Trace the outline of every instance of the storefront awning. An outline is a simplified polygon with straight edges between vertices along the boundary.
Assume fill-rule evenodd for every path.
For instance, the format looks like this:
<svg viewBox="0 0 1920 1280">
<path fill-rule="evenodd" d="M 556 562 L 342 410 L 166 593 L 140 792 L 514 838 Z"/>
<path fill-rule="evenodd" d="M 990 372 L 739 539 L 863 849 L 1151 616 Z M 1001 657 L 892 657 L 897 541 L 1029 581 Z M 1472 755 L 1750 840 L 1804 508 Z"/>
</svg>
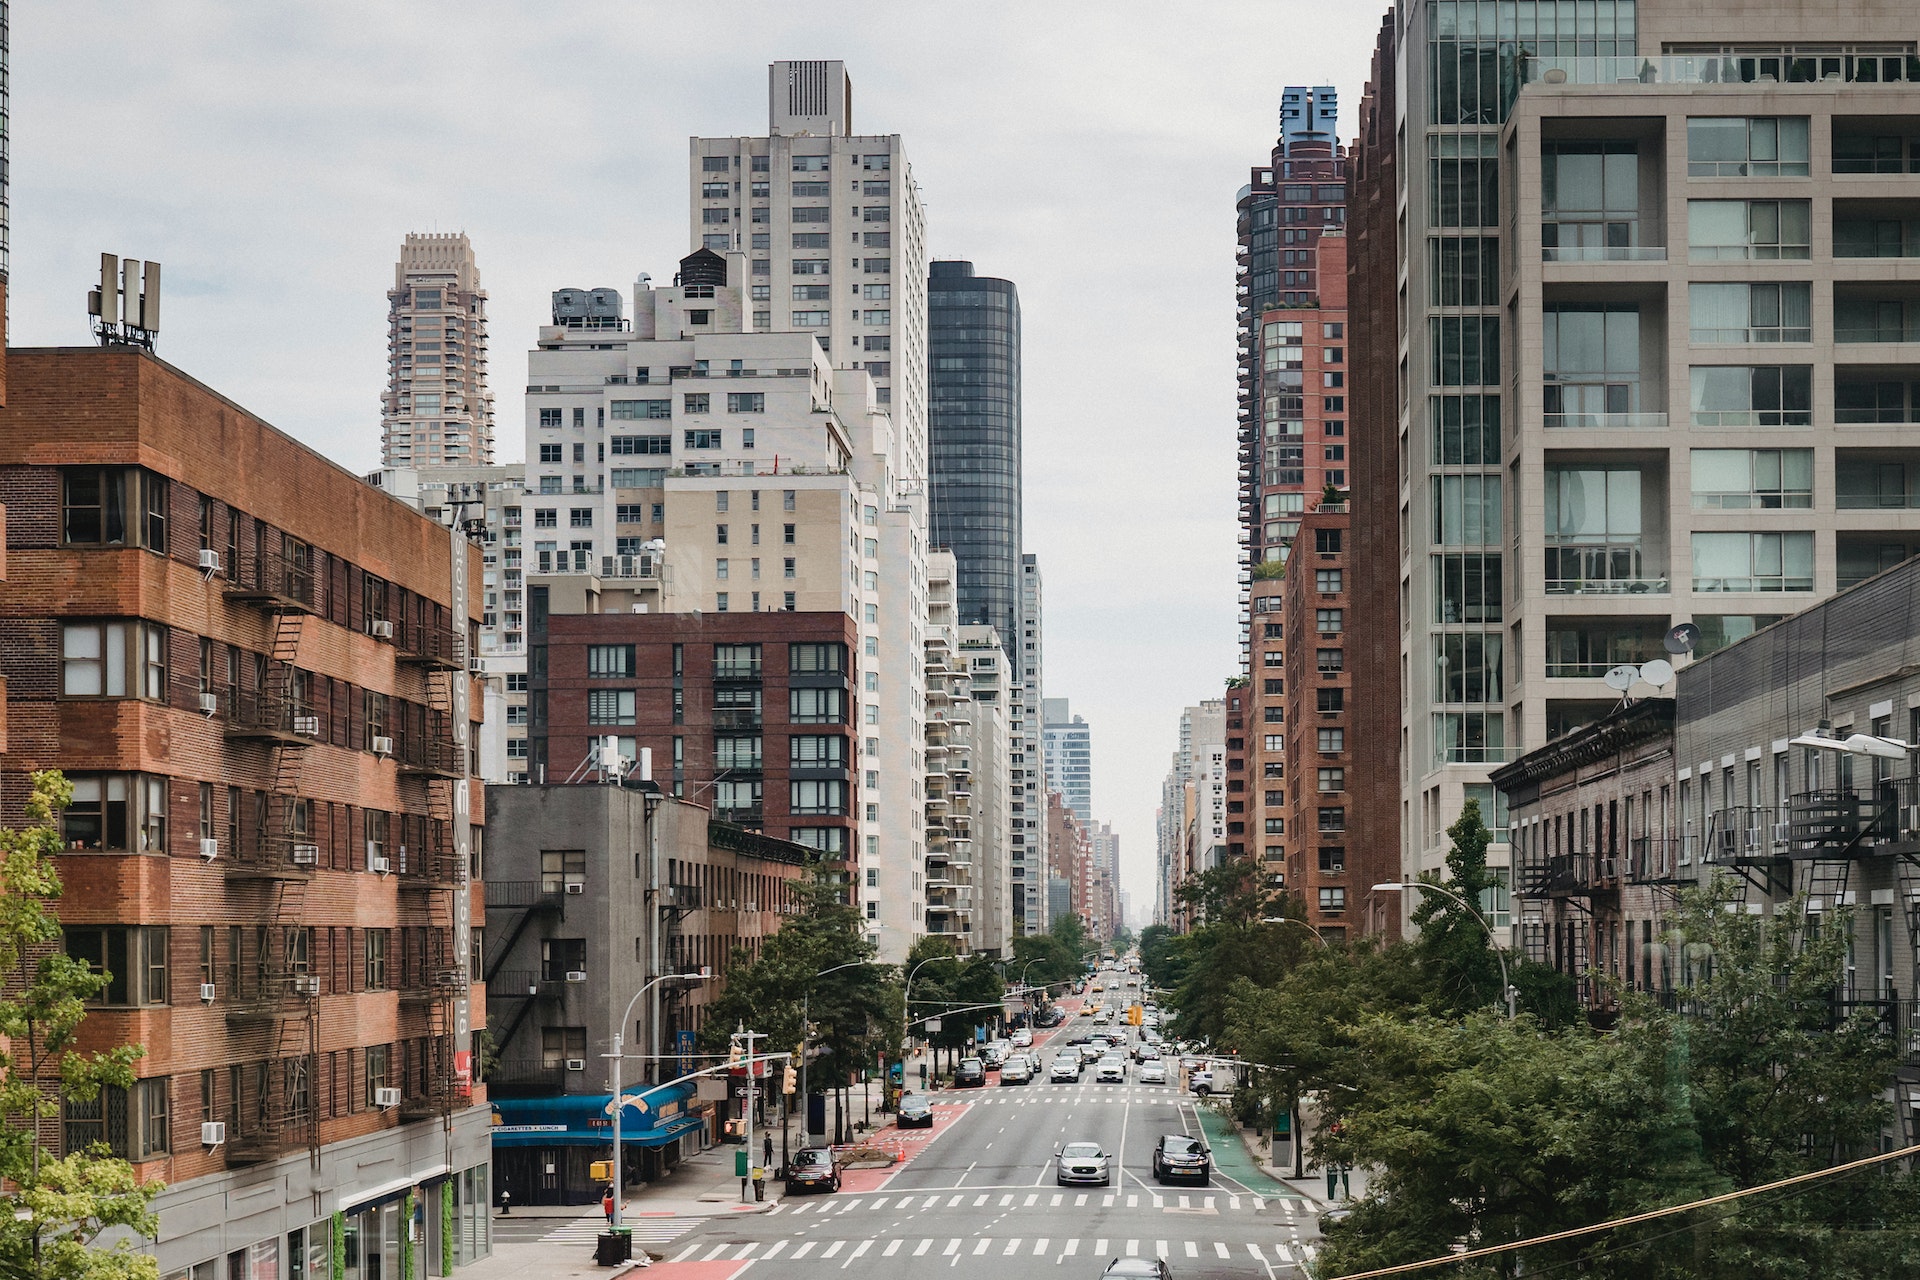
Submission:
<svg viewBox="0 0 1920 1280">
<path fill-rule="evenodd" d="M 492 1100 L 494 1148 L 611 1144 L 613 1137 L 610 1093 Z M 622 1142 L 648 1146 L 664 1144 L 703 1123 L 692 1110 L 695 1085 L 689 1081 L 647 1091 L 642 1087 L 623 1092 L 629 1100 L 621 1116 Z"/>
</svg>

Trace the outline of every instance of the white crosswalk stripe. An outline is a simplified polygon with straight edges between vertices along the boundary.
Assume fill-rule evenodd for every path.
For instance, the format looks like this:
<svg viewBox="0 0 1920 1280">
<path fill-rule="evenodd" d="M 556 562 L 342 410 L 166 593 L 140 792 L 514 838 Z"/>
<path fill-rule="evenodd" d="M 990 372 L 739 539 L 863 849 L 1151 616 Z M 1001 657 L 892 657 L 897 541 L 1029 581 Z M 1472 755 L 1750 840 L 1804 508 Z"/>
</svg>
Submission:
<svg viewBox="0 0 1920 1280">
<path fill-rule="evenodd" d="M 892 1257 L 902 1246 L 904 1242 L 899 1239 L 895 1239 L 889 1242 L 882 1255 L 883 1257 Z"/>
<path fill-rule="evenodd" d="M 786 1249 L 790 1242 L 782 1240 L 774 1242 L 767 1252 L 762 1256 L 761 1261 L 769 1261 L 774 1259 Z"/>
<path fill-rule="evenodd" d="M 1185 1255 L 1189 1258 L 1198 1258 L 1198 1248 L 1196 1242 L 1188 1241 L 1185 1244 Z"/>
<path fill-rule="evenodd" d="M 831 1258 L 837 1255 L 845 1245 L 847 1241 L 842 1240 L 834 1241 L 822 1254 L 822 1258 Z"/>
<path fill-rule="evenodd" d="M 930 1239 L 922 1239 L 919 1244 L 915 1249 L 912 1256 L 917 1257 L 923 1256 L 929 1249 L 934 1242 Z"/>
<path fill-rule="evenodd" d="M 860 1242 L 852 1253 L 849 1258 L 849 1262 L 862 1256 L 869 1250 L 874 1242 L 869 1239 Z"/>
<path fill-rule="evenodd" d="M 1218 1257 L 1222 1259 L 1230 1258 L 1228 1247 L 1224 1242 L 1215 1242 L 1215 1249 Z"/>
<path fill-rule="evenodd" d="M 1286 1243 L 1281 1242 L 1274 1245 L 1274 1249 L 1280 1260 L 1285 1263 L 1292 1263 L 1294 1259 Z"/>
</svg>

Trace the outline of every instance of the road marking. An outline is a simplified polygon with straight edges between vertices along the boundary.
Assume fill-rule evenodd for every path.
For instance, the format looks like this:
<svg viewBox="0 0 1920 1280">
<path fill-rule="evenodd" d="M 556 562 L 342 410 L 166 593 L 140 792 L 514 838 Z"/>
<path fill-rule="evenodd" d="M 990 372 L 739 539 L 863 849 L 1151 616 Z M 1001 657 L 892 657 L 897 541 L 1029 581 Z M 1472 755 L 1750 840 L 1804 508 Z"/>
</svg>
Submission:
<svg viewBox="0 0 1920 1280">
<path fill-rule="evenodd" d="M 1280 1201 L 1282 1210 L 1287 1216 L 1291 1217 L 1295 1215 L 1297 1211 L 1296 1206 L 1294 1201 L 1290 1199 L 1284 1199 Z"/>
<path fill-rule="evenodd" d="M 1130 1257 L 1137 1256 L 1139 1251 L 1139 1244 L 1138 1240 L 1128 1240 L 1125 1244 L 1124 1253 Z"/>
<path fill-rule="evenodd" d="M 1228 1247 L 1225 1243 L 1219 1242 L 1215 1242 L 1215 1249 L 1218 1257 L 1222 1259 L 1229 1259 L 1229 1252 Z"/>
<path fill-rule="evenodd" d="M 830 1258 L 837 1255 L 847 1242 L 843 1240 L 836 1240 L 830 1244 L 822 1254 L 822 1258 Z"/>
<path fill-rule="evenodd" d="M 1002 1196 L 999 1202 L 1000 1207 L 1006 1207 L 1012 1204 L 1014 1198 L 1012 1194 L 1007 1194 Z"/>
<path fill-rule="evenodd" d="M 1266 1201 L 1263 1197 L 1255 1196 L 1253 1199 L 1253 1207 L 1256 1212 L 1264 1210 Z M 1291 1212 L 1290 1206 L 1287 1212 Z M 1283 1204 L 1288 1203 L 1283 1200 Z"/>
<path fill-rule="evenodd" d="M 1050 1199 L 1049 1207 L 1060 1207 L 1064 1199 L 1064 1194 L 1060 1193 L 1055 1193 Z"/>
<path fill-rule="evenodd" d="M 1026 1196 L 1022 1207 L 1031 1207 L 1035 1205 L 1038 1199 L 1038 1193 L 1031 1193 Z"/>
<path fill-rule="evenodd" d="M 1163 1240 L 1155 1241 L 1155 1256 L 1159 1258 L 1164 1259 L 1169 1256 L 1168 1242 Z"/>
<path fill-rule="evenodd" d="M 1069 1257 L 1077 1255 L 1080 1242 L 1078 1238 L 1067 1240 L 1063 1250 L 1062 1257 Z"/>
<path fill-rule="evenodd" d="M 988 1195 L 983 1194 L 977 1197 L 974 1202 L 974 1207 L 981 1207 L 985 1206 L 990 1198 Z"/>
<path fill-rule="evenodd" d="M 1128 1194 L 1126 1207 L 1130 1209 L 1138 1207 L 1139 1197 L 1137 1194 Z"/>
<path fill-rule="evenodd" d="M 930 1248 L 933 1243 L 931 1239 L 923 1238 L 916 1248 L 912 1256 L 917 1258 L 924 1255 Z"/>
<path fill-rule="evenodd" d="M 942 1256 L 952 1256 L 958 1253 L 961 1242 L 960 1239 L 955 1238 L 950 1240 L 944 1251 Z"/>
<path fill-rule="evenodd" d="M 845 1204 L 841 1211 L 843 1213 L 849 1212 L 859 1207 L 862 1202 L 860 1199 L 856 1198 Z"/>
<path fill-rule="evenodd" d="M 797 1260 L 804 1257 L 814 1249 L 818 1243 L 817 1241 L 809 1241 L 802 1244 L 797 1248 L 792 1256 L 792 1260 Z"/>
<path fill-rule="evenodd" d="M 993 1241 L 989 1238 L 982 1238 L 977 1243 L 973 1253 L 974 1257 L 986 1253 Z"/>
<path fill-rule="evenodd" d="M 936 1195 L 932 1195 L 927 1197 L 922 1205 L 922 1209 L 931 1208 L 937 1206 L 940 1200 L 940 1196 Z"/>
<path fill-rule="evenodd" d="M 1163 1208 L 1165 1204 L 1164 1197 L 1158 1194 L 1154 1194 L 1152 1198 L 1152 1207 L 1157 1208 Z"/>
<path fill-rule="evenodd" d="M 843 1269 L 850 1265 L 852 1261 L 857 1259 L 868 1252 L 874 1242 L 871 1238 L 860 1242 L 844 1264 Z"/>
<path fill-rule="evenodd" d="M 1291 1264 L 1294 1260 L 1290 1250 L 1284 1242 L 1274 1244 L 1275 1251 L 1282 1262 Z"/>
<path fill-rule="evenodd" d="M 748 1242 L 733 1256 L 733 1260 L 743 1260 L 749 1257 L 758 1246 L 758 1242 Z"/>
<path fill-rule="evenodd" d="M 775 1258 L 787 1248 L 789 1241 L 782 1240 L 774 1242 L 762 1257 L 760 1261 L 769 1261 Z"/>
<path fill-rule="evenodd" d="M 776 1215 L 784 1210 L 787 1206 L 784 1204 L 776 1204 L 774 1208 L 768 1211 L 769 1216 Z"/>
<path fill-rule="evenodd" d="M 891 1257 L 901 1248 L 903 1241 L 897 1238 L 889 1242 L 882 1255 L 883 1257 Z"/>
<path fill-rule="evenodd" d="M 727 1250 L 729 1246 L 723 1242 L 712 1249 L 701 1261 L 711 1261 L 716 1259 Z"/>
<path fill-rule="evenodd" d="M 671 1261 L 678 1262 L 687 1260 L 694 1253 L 699 1249 L 700 1245 L 696 1243 L 671 1259 Z"/>
<path fill-rule="evenodd" d="M 1036 1240 L 1033 1252 L 1034 1256 L 1043 1256 L 1047 1252 L 1047 1248 L 1050 1242 L 1047 1238 L 1041 1238 Z"/>
<path fill-rule="evenodd" d="M 1189 1196 L 1182 1194 L 1179 1198 L 1179 1208 L 1184 1210 L 1192 1207 Z M 1210 1201 L 1208 1206 L 1211 1207 Z"/>
<path fill-rule="evenodd" d="M 1117 1198 L 1117 1194 L 1111 1193 L 1103 1196 L 1102 1208 L 1109 1208 L 1114 1206 Z"/>
<path fill-rule="evenodd" d="M 1264 1262 L 1265 1260 L 1257 1244 L 1249 1242 L 1247 1246 L 1249 1253 L 1258 1261 Z"/>
<path fill-rule="evenodd" d="M 1076 1195 L 1075 1204 L 1076 1208 L 1085 1206 L 1089 1197 L 1087 1193 L 1080 1193 Z"/>
<path fill-rule="evenodd" d="M 961 1203 L 964 1197 L 960 1195 L 953 1195 L 949 1201 L 947 1207 L 958 1207 Z"/>
<path fill-rule="evenodd" d="M 1095 1246 L 1093 1252 L 1097 1257 L 1108 1253 L 1109 1241 L 1103 1237 L 1095 1240 Z"/>
<path fill-rule="evenodd" d="M 1185 1244 L 1185 1255 L 1189 1258 L 1197 1258 L 1198 1254 L 1198 1249 L 1196 1243 L 1188 1240 Z"/>
<path fill-rule="evenodd" d="M 1212 1210 L 1216 1208 L 1217 1197 L 1213 1196 L 1205 1196 L 1203 1202 L 1203 1207 L 1208 1210 Z M 1238 1196 L 1230 1197 L 1230 1208 L 1234 1209 L 1238 1209 Z M 1183 1197 L 1183 1206 L 1185 1202 L 1185 1197 Z"/>
<path fill-rule="evenodd" d="M 1020 1238 L 1014 1238 L 1009 1240 L 1006 1247 L 1003 1251 L 1003 1256 L 1011 1256 L 1017 1253 L 1022 1242 Z"/>
<path fill-rule="evenodd" d="M 882 1209 L 887 1205 L 888 1201 L 887 1197 L 879 1197 L 868 1207 L 875 1210 Z"/>
</svg>

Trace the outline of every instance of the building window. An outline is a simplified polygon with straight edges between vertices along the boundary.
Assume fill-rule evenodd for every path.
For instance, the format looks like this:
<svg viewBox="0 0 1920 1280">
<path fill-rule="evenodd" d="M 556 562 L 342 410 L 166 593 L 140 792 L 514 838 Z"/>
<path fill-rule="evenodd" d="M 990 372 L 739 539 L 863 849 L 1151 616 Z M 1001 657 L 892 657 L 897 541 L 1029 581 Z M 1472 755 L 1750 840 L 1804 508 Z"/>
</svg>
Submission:
<svg viewBox="0 0 1920 1280">
<path fill-rule="evenodd" d="M 670 419 L 672 415 L 670 397 L 644 400 L 613 400 L 609 406 L 609 416 L 615 420 L 649 420 Z"/>
<path fill-rule="evenodd" d="M 168 787 L 166 778 L 137 774 L 77 774 L 70 776 L 74 799 L 61 816 L 62 846 L 71 851 L 166 853 Z"/>
<path fill-rule="evenodd" d="M 567 891 L 567 886 L 585 883 L 585 863 L 586 855 L 584 849 L 546 849 L 541 851 L 541 891 L 543 895 L 561 894 Z"/>
<path fill-rule="evenodd" d="M 729 413 L 765 413 L 765 395 L 761 392 L 750 392 L 748 393 L 727 393 L 727 409 Z"/>
<path fill-rule="evenodd" d="M 167 695 L 166 665 L 167 629 L 156 624 L 137 621 L 65 623 L 62 633 L 62 695 L 69 697 L 136 697 L 164 702 Z"/>
<path fill-rule="evenodd" d="M 104 976 L 105 984 L 92 1003 L 113 1006 L 163 1005 L 169 1003 L 169 929 L 165 926 L 67 926 L 63 930 L 67 957 L 85 963 L 94 974 Z"/>
<path fill-rule="evenodd" d="M 67 1155 L 80 1155 L 101 1147 L 117 1159 L 140 1160 L 170 1154 L 169 1077 L 137 1080 L 130 1089 L 106 1085 L 91 1099 L 68 1098 L 63 1102 L 62 1121 L 64 1150 Z"/>
<path fill-rule="evenodd" d="M 1692 534 L 1693 589 L 1698 592 L 1796 592 L 1813 590 L 1813 536 L 1812 532 L 1697 533 Z"/>
<path fill-rule="evenodd" d="M 1318 831 L 1325 833 L 1335 833 L 1344 832 L 1346 828 L 1344 807 L 1319 807 L 1318 812 Z"/>
<path fill-rule="evenodd" d="M 634 725 L 636 721 L 636 691 L 628 689 L 595 689 L 588 692 L 588 723 L 596 725 Z"/>
<path fill-rule="evenodd" d="M 1342 571 L 1338 569 L 1320 569 L 1315 571 L 1316 590 L 1322 594 L 1339 594 L 1342 589 Z"/>
<path fill-rule="evenodd" d="M 1340 634 L 1343 630 L 1343 610 L 1335 608 L 1316 609 L 1316 631 L 1320 634 Z"/>
<path fill-rule="evenodd" d="M 364 1105 L 370 1107 L 376 1105 L 379 1092 L 389 1087 L 390 1057 L 390 1045 L 367 1045 L 364 1056 L 365 1080 Z"/>
<path fill-rule="evenodd" d="M 843 780 L 790 780 L 790 811 L 796 815 L 844 815 L 847 810 L 847 784 Z"/>
<path fill-rule="evenodd" d="M 689 430 L 683 433 L 685 448 L 692 450 L 701 450 L 720 449 L 722 445 L 722 433 L 718 430 Z"/>
<path fill-rule="evenodd" d="M 593 518 L 594 512 L 592 508 L 571 508 L 570 513 L 569 528 L 592 528 L 594 522 Z"/>
<path fill-rule="evenodd" d="M 1694 283 L 1689 285 L 1690 340 L 1701 344 L 1732 344 L 1802 342 L 1811 341 L 1811 296 L 1809 283 L 1735 283 Z M 1844 317 L 1839 318 L 1836 327 L 1845 331 Z"/>
<path fill-rule="evenodd" d="M 1707 509 L 1804 509 L 1812 507 L 1812 451 L 1808 449 L 1695 449 L 1691 451 L 1692 506 Z"/>
<path fill-rule="evenodd" d="M 1336 648 L 1331 649 L 1321 648 L 1316 651 L 1316 663 L 1318 672 L 1324 674 L 1336 673 L 1343 670 L 1343 650 Z"/>
<path fill-rule="evenodd" d="M 845 722 L 845 696 L 843 690 L 832 688 L 799 688 L 790 690 L 790 722 L 797 724 L 828 724 Z"/>
<path fill-rule="evenodd" d="M 1810 256 L 1810 202 L 1805 200 L 1697 200 L 1688 202 L 1689 255 L 1693 260 L 1708 261 L 1731 259 L 1764 260 L 1807 260 Z M 1835 257 L 1847 256 L 1840 226 L 1835 227 Z"/>
<path fill-rule="evenodd" d="M 1811 426 L 1811 366 L 1705 366 L 1690 369 L 1690 406 L 1694 426 Z"/>
<path fill-rule="evenodd" d="M 583 1070 L 587 1054 L 587 1035 L 585 1027 L 542 1027 L 542 1066 L 548 1070 Z M 575 1063 L 581 1064 L 577 1069 Z"/>
<path fill-rule="evenodd" d="M 1317 772 L 1318 790 L 1322 793 L 1335 793 L 1344 791 L 1345 769 L 1340 767 L 1320 767 Z"/>
<path fill-rule="evenodd" d="M 789 765 L 794 768 L 847 768 L 847 739 L 838 736 L 797 734 L 789 737 L 790 753 Z"/>
<path fill-rule="evenodd" d="M 1689 177 L 1809 177 L 1809 119 L 1802 117 L 1692 117 L 1687 121 L 1688 172 Z"/>
<path fill-rule="evenodd" d="M 585 938 L 550 938 L 541 941 L 541 980 L 545 982 L 567 982 L 569 973 L 587 971 L 587 942 Z"/>
<path fill-rule="evenodd" d="M 391 930 L 384 928 L 370 928 L 363 931 L 364 989 L 369 991 L 386 990 L 388 952 Z"/>
<path fill-rule="evenodd" d="M 1346 901 L 1346 889 L 1341 886 L 1327 886 L 1318 889 L 1318 901 L 1320 910 L 1327 914 L 1338 914 L 1344 912 Z"/>
<path fill-rule="evenodd" d="M 138 467 L 86 467 L 66 469 L 63 473 L 62 542 L 72 546 L 143 546 L 161 555 L 168 551 L 168 480 Z"/>
<path fill-rule="evenodd" d="M 1334 755 L 1345 751 L 1344 728 L 1319 728 L 1317 732 L 1317 748 L 1320 754 Z"/>
<path fill-rule="evenodd" d="M 1336 713 L 1344 710 L 1344 689 L 1337 687 L 1315 689 L 1317 710 L 1324 714 Z"/>
</svg>

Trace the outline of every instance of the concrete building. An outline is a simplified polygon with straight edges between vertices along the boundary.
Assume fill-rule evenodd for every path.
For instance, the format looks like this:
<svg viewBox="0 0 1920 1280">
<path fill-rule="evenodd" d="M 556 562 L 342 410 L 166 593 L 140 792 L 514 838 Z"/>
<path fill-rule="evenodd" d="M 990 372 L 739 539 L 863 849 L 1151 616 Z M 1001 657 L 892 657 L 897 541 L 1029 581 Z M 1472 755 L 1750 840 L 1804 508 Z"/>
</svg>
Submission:
<svg viewBox="0 0 1920 1280">
<path fill-rule="evenodd" d="M 963 708 L 970 716 L 971 751 L 953 763 L 966 762 L 972 772 L 953 778 L 955 803 L 961 790 L 969 791 L 974 851 L 975 914 L 973 932 L 973 950 L 1009 957 L 1016 932 L 1013 908 L 1026 895 L 1032 868 L 1013 859 L 1013 782 L 1010 762 L 1015 739 L 1010 723 L 1011 664 L 998 631 L 989 626 L 973 624 L 960 626 L 958 660 L 965 669 L 972 698 Z"/>
<path fill-rule="evenodd" d="M 1159 867 L 1164 921 L 1182 932 L 1192 923 L 1178 895 L 1188 880 L 1228 859 L 1228 718 L 1226 701 L 1215 698 L 1183 710 L 1178 727 L 1178 746 L 1163 785 L 1157 826 L 1159 845 L 1156 856 Z"/>
<path fill-rule="evenodd" d="M 704 1023 L 706 1009 L 724 992 L 727 966 L 736 948 L 752 956 L 800 904 L 795 891 L 818 855 L 811 849 L 715 821 L 706 807 L 664 797 L 630 773 L 627 783 L 546 784 L 488 790 L 488 823 L 499 835 L 489 849 L 489 928 L 485 970 L 494 1042 L 487 1087 L 501 1127 L 494 1140 L 495 1181 L 518 1205 L 597 1203 L 605 1184 L 588 1176 L 590 1163 L 612 1156 L 604 1109 L 612 1097 L 612 1033 L 624 1030 L 623 1052 L 644 1057 L 623 1072 L 623 1086 L 668 1080 L 694 1068 L 692 1038 Z M 623 1173 L 630 1186 L 661 1177 L 685 1155 L 716 1141 L 733 1104 L 701 1102 L 690 1083 L 649 1094 L 645 1111 L 629 1105 L 623 1118 Z M 660 984 L 634 1008 L 633 1026 L 623 1029 L 623 1012 L 655 974 L 696 972 L 710 967 L 714 979 L 683 991 Z"/>
<path fill-rule="evenodd" d="M 1048 926 L 1046 881 L 1048 828 L 1044 819 L 1046 783 L 1042 737 L 1044 690 L 1044 638 L 1042 577 L 1034 554 L 1021 555 L 1021 589 L 1020 642 L 1010 653 L 1013 664 L 1011 731 L 1012 842 L 1010 861 L 1026 887 L 1024 895 L 1016 893 L 1013 905 L 1015 930 L 1021 935 L 1045 932 Z"/>
<path fill-rule="evenodd" d="M 389 368 L 382 408 L 382 464 L 394 468 L 490 465 L 494 460 L 494 407 L 487 376 L 487 301 L 470 241 L 464 233 L 408 234 L 403 241 L 393 289 L 388 293 Z"/>
<path fill-rule="evenodd" d="M 7 590 L 0 597 L 0 659 L 12 705 L 0 800 L 13 823 L 33 769 L 61 768 L 75 787 L 62 821 L 62 918 L 67 953 L 113 975 L 79 1034 L 83 1052 L 143 1043 L 135 1085 L 84 1103 L 69 1098 L 50 1132 L 64 1152 L 104 1142 L 144 1179 L 164 1178 L 155 1253 L 162 1275 L 279 1276 L 344 1232 L 359 1255 L 414 1274 L 440 1274 L 445 1242 L 457 1267 L 489 1252 L 488 1118 L 484 1090 L 473 1083 L 471 1033 L 484 1023 L 472 963 L 483 816 L 469 768 L 477 706 L 465 657 L 479 617 L 480 549 L 380 493 L 168 365 L 135 349 L 9 351 L 6 409 L 0 412 L 0 498 L 7 510 Z M 426 1226 L 409 1233 L 401 1214 L 416 1205 Z"/>
<path fill-rule="evenodd" d="M 927 628 L 924 634 L 926 706 L 924 751 L 926 772 L 924 810 L 925 863 L 914 869 L 915 889 L 925 895 L 927 933 L 950 935 L 958 952 L 972 952 L 977 926 L 976 911 L 982 908 L 974 875 L 980 859 L 974 831 L 971 797 L 972 758 L 976 749 L 971 711 L 971 685 L 958 649 L 955 598 L 955 558 L 943 548 L 928 555 Z M 869 868 L 868 876 L 876 887 L 878 872 Z"/>
<path fill-rule="evenodd" d="M 1119 836 L 1107 822 L 1098 822 L 1093 824 L 1089 833 L 1095 865 L 1117 876 L 1119 868 Z"/>
<path fill-rule="evenodd" d="M 1049 698 L 1042 701 L 1042 742 L 1048 787 L 1060 792 L 1074 811 L 1083 831 L 1091 825 L 1091 729 L 1082 717 L 1071 712 L 1068 699 Z"/>
<path fill-rule="evenodd" d="M 1010 281 L 975 275 L 971 261 L 932 262 L 928 288 L 930 523 L 933 544 L 953 551 L 957 564 L 957 613 L 962 625 L 991 625 L 1015 655 L 1020 631 L 1022 535 L 1021 341 L 1018 291 Z"/>
</svg>

